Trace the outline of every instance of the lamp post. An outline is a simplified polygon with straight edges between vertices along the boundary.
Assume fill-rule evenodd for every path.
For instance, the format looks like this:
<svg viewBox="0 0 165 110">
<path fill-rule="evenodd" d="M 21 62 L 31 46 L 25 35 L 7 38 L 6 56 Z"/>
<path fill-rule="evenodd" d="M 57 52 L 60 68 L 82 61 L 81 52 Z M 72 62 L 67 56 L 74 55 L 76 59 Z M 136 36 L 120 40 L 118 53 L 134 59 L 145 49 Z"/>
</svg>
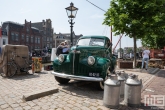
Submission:
<svg viewBox="0 0 165 110">
<path fill-rule="evenodd" d="M 73 20 L 76 16 L 78 8 L 74 7 L 74 4 L 71 2 L 69 7 L 65 8 L 67 13 L 68 18 L 69 18 L 68 22 L 70 22 L 68 23 L 72 25 L 70 26 L 71 28 L 71 32 L 70 39 L 71 43 L 70 41 L 72 47 L 73 43 L 73 33 L 72 35 L 73 31 L 73 25 L 75 22 L 73 24 Z"/>
</svg>

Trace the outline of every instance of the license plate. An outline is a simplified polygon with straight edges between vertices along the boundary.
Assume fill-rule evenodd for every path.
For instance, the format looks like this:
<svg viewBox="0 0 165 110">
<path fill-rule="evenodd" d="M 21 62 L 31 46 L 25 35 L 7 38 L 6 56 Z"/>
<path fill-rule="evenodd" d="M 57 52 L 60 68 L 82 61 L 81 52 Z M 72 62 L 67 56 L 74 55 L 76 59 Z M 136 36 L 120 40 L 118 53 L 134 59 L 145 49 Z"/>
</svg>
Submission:
<svg viewBox="0 0 165 110">
<path fill-rule="evenodd" d="M 89 75 L 91 77 L 99 77 L 100 76 L 99 73 L 94 73 L 90 72 Z"/>
</svg>

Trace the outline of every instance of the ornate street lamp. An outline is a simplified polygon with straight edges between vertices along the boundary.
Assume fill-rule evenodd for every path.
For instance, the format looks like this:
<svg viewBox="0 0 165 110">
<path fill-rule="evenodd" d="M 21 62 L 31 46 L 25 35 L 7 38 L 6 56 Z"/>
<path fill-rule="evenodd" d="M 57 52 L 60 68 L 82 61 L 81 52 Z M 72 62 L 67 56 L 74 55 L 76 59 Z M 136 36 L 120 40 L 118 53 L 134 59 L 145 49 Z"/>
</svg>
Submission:
<svg viewBox="0 0 165 110">
<path fill-rule="evenodd" d="M 69 19 L 68 22 L 72 25 L 70 26 L 71 28 L 71 36 L 70 34 L 71 40 L 71 47 L 73 44 L 73 33 L 72 35 L 73 31 L 73 25 L 75 22 L 73 24 L 73 20 L 76 16 L 78 8 L 74 7 L 74 4 L 71 2 L 69 7 L 65 8 L 67 13 L 67 15 Z"/>
</svg>

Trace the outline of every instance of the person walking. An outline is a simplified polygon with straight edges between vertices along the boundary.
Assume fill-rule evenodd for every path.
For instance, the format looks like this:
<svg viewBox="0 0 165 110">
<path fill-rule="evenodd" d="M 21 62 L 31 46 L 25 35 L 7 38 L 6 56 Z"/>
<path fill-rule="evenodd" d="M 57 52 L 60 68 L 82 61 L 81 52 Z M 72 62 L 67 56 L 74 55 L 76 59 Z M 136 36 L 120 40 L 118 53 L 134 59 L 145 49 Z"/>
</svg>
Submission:
<svg viewBox="0 0 165 110">
<path fill-rule="evenodd" d="M 149 47 L 145 47 L 144 51 L 142 53 L 142 65 L 141 69 L 143 69 L 144 63 L 146 61 L 145 69 L 147 70 L 148 68 L 149 57 L 150 51 L 148 48 Z"/>
</svg>

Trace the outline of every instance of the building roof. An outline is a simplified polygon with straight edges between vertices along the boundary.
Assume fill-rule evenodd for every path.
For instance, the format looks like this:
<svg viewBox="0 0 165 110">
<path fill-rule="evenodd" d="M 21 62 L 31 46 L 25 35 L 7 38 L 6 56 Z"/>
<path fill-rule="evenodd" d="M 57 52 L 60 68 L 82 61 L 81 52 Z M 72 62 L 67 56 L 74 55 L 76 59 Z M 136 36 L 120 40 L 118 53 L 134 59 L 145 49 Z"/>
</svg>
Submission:
<svg viewBox="0 0 165 110">
<path fill-rule="evenodd" d="M 38 22 L 36 23 L 31 23 L 31 26 L 34 27 L 38 28 L 39 30 L 43 30 L 43 27 L 42 22 Z"/>
<path fill-rule="evenodd" d="M 23 28 L 24 25 L 14 22 L 10 21 L 5 21 L 7 22 L 3 22 L 2 27 L 3 30 L 7 30 L 6 29 L 8 25 L 13 26 L 19 28 Z"/>
<path fill-rule="evenodd" d="M 31 27 L 31 28 L 39 31 L 39 29 L 35 27 Z"/>
<path fill-rule="evenodd" d="M 7 21 L 2 23 L 9 23 L 22 26 L 24 25 L 16 22 L 11 21 Z"/>
</svg>

